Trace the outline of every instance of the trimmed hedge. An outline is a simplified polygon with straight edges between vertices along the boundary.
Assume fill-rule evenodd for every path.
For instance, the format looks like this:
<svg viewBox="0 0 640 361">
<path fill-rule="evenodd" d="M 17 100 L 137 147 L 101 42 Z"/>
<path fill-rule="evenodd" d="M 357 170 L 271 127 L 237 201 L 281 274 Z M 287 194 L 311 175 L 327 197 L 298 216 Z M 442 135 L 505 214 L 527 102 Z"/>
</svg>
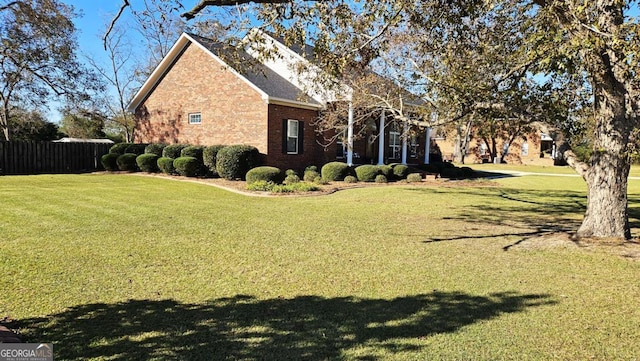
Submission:
<svg viewBox="0 0 640 361">
<path fill-rule="evenodd" d="M 290 174 L 286 176 L 283 182 L 283 184 L 287 185 L 291 185 L 296 183 L 300 183 L 300 177 L 296 174 Z"/>
<path fill-rule="evenodd" d="M 139 155 L 144 154 L 146 148 L 148 144 L 139 144 L 129 143 L 127 147 L 125 149 L 125 154 L 128 153 Z"/>
<path fill-rule="evenodd" d="M 163 149 L 162 153 L 162 157 L 165 157 L 175 159 L 179 158 L 181 154 L 182 149 L 183 149 L 189 146 L 190 145 L 184 144 L 170 144 L 172 145 L 168 145 Z"/>
<path fill-rule="evenodd" d="M 157 163 L 159 156 L 156 154 L 150 153 L 146 153 L 148 154 L 144 154 L 137 156 L 136 161 L 137 165 L 141 171 L 149 173 L 155 173 L 159 171 Z"/>
<path fill-rule="evenodd" d="M 249 170 L 257 166 L 259 161 L 259 152 L 256 147 L 245 145 L 233 145 L 222 148 L 217 154 L 216 159 L 216 169 L 219 175 L 224 178 L 230 180 L 243 179 Z"/>
<path fill-rule="evenodd" d="M 321 169 L 321 174 L 322 178 L 328 181 L 339 181 L 344 179 L 349 173 L 349 167 L 346 163 L 338 162 L 329 162 L 324 165 Z"/>
<path fill-rule="evenodd" d="M 216 163 L 217 155 L 220 150 L 226 146 L 220 145 L 211 145 L 213 146 L 208 146 L 204 148 L 202 157 L 204 166 L 208 169 L 208 171 L 212 176 L 217 177 L 218 175 L 216 168 Z"/>
<path fill-rule="evenodd" d="M 119 170 L 117 163 L 117 159 L 120 155 L 113 153 L 107 153 L 109 154 L 104 154 L 101 158 L 101 163 L 105 170 L 108 171 L 115 171 Z"/>
<path fill-rule="evenodd" d="M 385 175 L 381 174 L 380 174 L 375 177 L 375 182 L 378 183 L 387 183 L 387 177 Z"/>
<path fill-rule="evenodd" d="M 175 173 L 174 160 L 171 158 L 166 157 L 162 157 L 157 159 L 157 165 L 161 172 L 165 174 L 173 174 Z"/>
<path fill-rule="evenodd" d="M 377 166 L 379 170 L 379 174 L 385 175 L 384 176 L 388 179 L 394 178 L 393 177 L 394 175 L 392 166 L 387 165 L 381 165 Z"/>
<path fill-rule="evenodd" d="M 409 168 L 407 165 L 399 164 L 392 167 L 393 171 L 393 174 L 396 179 L 405 179 L 409 173 Z"/>
<path fill-rule="evenodd" d="M 376 177 L 376 176 L 380 174 L 380 170 L 379 166 L 373 165 L 362 165 L 355 168 L 356 175 L 358 180 L 364 182 L 374 182 Z"/>
<path fill-rule="evenodd" d="M 183 157 L 193 157 L 201 161 L 202 161 L 203 157 L 203 151 L 205 147 L 196 145 L 192 145 L 186 147 L 181 150 L 180 156 Z"/>
<path fill-rule="evenodd" d="M 344 182 L 347 183 L 357 183 L 358 181 L 359 180 L 355 177 L 350 175 L 344 178 Z"/>
<path fill-rule="evenodd" d="M 109 152 L 110 153 L 121 155 L 125 153 L 125 149 L 132 143 L 117 143 L 110 147 Z"/>
<path fill-rule="evenodd" d="M 173 165 L 175 169 L 180 175 L 188 177 L 194 177 L 198 174 L 201 164 L 195 157 L 180 157 L 173 160 Z"/>
<path fill-rule="evenodd" d="M 421 182 L 422 180 L 422 175 L 419 173 L 412 173 L 407 176 L 407 181 L 411 183 L 416 182 Z"/>
<path fill-rule="evenodd" d="M 163 150 L 167 145 L 163 143 L 154 143 L 147 145 L 145 148 L 145 154 L 155 154 L 159 157 L 161 157 L 163 152 Z"/>
<path fill-rule="evenodd" d="M 245 177 L 247 185 L 255 183 L 259 181 L 270 182 L 275 183 L 273 184 L 281 183 L 284 177 L 282 172 L 279 168 L 268 166 L 262 166 L 251 169 L 247 172 Z"/>
<path fill-rule="evenodd" d="M 133 153 L 124 153 L 126 154 L 119 155 L 116 160 L 117 165 L 119 170 L 125 171 L 134 172 L 138 170 L 136 161 L 137 155 Z"/>
</svg>

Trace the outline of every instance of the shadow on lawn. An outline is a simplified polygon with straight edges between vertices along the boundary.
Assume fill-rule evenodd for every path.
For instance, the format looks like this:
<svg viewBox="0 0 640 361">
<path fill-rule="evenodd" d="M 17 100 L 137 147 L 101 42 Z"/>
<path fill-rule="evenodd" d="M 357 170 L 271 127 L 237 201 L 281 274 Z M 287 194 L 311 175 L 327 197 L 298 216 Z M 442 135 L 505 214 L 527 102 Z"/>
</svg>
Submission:
<svg viewBox="0 0 640 361">
<path fill-rule="evenodd" d="M 387 352 L 419 351 L 420 347 L 415 341 L 434 334 L 454 332 L 464 326 L 497 317 L 504 313 L 520 312 L 528 308 L 556 303 L 549 295 L 521 294 L 513 292 L 497 293 L 486 297 L 457 293 L 435 292 L 430 294 L 403 297 L 394 299 L 330 298 L 307 296 L 261 300 L 248 296 L 218 299 L 202 304 L 188 304 L 170 300 L 134 300 L 112 304 L 88 304 L 71 308 L 63 312 L 45 317 L 13 321 L 11 327 L 18 326 L 24 330 L 26 342 L 54 342 L 56 359 L 75 360 L 100 357 L 112 360 L 182 359 L 191 360 L 234 359 L 319 360 L 340 358 L 346 352 L 356 349 L 361 360 L 375 360 L 381 357 L 375 354 L 383 350 Z"/>
</svg>

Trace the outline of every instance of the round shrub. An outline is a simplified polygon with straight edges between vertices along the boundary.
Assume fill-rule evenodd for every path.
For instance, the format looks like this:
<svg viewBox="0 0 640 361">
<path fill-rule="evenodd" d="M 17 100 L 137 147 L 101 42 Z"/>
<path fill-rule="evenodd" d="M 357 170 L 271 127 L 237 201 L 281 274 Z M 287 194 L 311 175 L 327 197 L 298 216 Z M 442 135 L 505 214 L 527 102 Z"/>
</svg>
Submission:
<svg viewBox="0 0 640 361">
<path fill-rule="evenodd" d="M 187 144 L 170 144 L 172 145 L 168 145 L 163 149 L 162 156 L 170 158 L 175 159 L 179 158 L 182 150 L 188 146 Z"/>
<path fill-rule="evenodd" d="M 175 169 L 180 175 L 188 177 L 195 177 L 198 173 L 200 166 L 200 162 L 196 158 L 192 157 L 180 157 L 173 160 L 173 165 Z"/>
<path fill-rule="evenodd" d="M 188 146 L 182 149 L 180 153 L 181 157 L 193 157 L 202 161 L 203 155 L 204 146 L 195 146 L 191 145 L 193 146 Z"/>
<path fill-rule="evenodd" d="M 155 154 L 159 157 L 161 157 L 163 152 L 163 150 L 166 146 L 166 144 L 160 143 L 153 143 L 146 146 L 144 152 L 146 154 Z"/>
<path fill-rule="evenodd" d="M 124 154 L 126 149 L 131 143 L 117 143 L 110 147 L 109 152 L 110 153 L 121 155 Z"/>
<path fill-rule="evenodd" d="M 422 175 L 419 173 L 410 173 L 412 174 L 408 174 L 406 179 L 407 179 L 408 182 L 421 182 L 422 180 Z"/>
<path fill-rule="evenodd" d="M 379 173 L 380 174 L 384 175 L 387 179 L 389 179 L 393 178 L 394 172 L 393 174 L 393 169 L 391 166 L 387 165 L 380 165 L 376 167 L 378 167 Z"/>
<path fill-rule="evenodd" d="M 344 182 L 347 183 L 357 183 L 358 181 L 359 180 L 355 177 L 350 175 L 344 178 Z"/>
<path fill-rule="evenodd" d="M 320 175 L 317 171 L 313 170 L 307 170 L 304 172 L 303 179 L 306 182 L 312 182 L 318 177 L 320 177 Z"/>
<path fill-rule="evenodd" d="M 381 174 L 380 174 L 375 177 L 375 182 L 378 183 L 387 183 L 387 177 L 385 175 Z"/>
<path fill-rule="evenodd" d="M 328 181 L 336 181 L 343 180 L 349 173 L 349 168 L 346 163 L 338 162 L 329 162 L 324 165 L 321 169 L 321 174 L 322 178 Z"/>
<path fill-rule="evenodd" d="M 127 147 L 125 149 L 125 153 L 129 153 L 139 155 L 144 154 L 147 144 L 140 144 L 128 143 Z"/>
<path fill-rule="evenodd" d="M 287 176 L 292 175 L 296 175 L 297 177 L 298 173 L 295 170 L 291 169 L 287 169 L 285 172 L 286 177 Z"/>
<path fill-rule="evenodd" d="M 396 179 L 405 179 L 409 173 L 409 167 L 406 165 L 400 164 L 393 166 L 393 174 Z"/>
<path fill-rule="evenodd" d="M 159 171 L 157 163 L 159 156 L 155 154 L 148 153 L 137 156 L 136 161 L 138 167 L 141 171 L 149 173 L 155 173 Z"/>
<path fill-rule="evenodd" d="M 325 179 L 321 177 L 323 176 L 318 175 L 313 181 L 313 183 L 320 185 L 326 185 L 330 182 Z"/>
<path fill-rule="evenodd" d="M 258 165 L 259 157 L 259 153 L 258 149 L 252 146 L 244 145 L 232 145 L 223 148 L 217 153 L 216 162 L 216 169 L 219 175 L 224 178 L 229 180 L 242 179 L 248 171 Z"/>
<path fill-rule="evenodd" d="M 305 172 L 309 171 L 313 171 L 317 172 L 318 170 L 317 166 L 313 165 L 309 166 L 308 165 L 305 169 Z"/>
<path fill-rule="evenodd" d="M 105 170 L 110 171 L 116 171 L 118 170 L 117 159 L 119 155 L 114 153 L 107 153 L 109 154 L 104 154 L 101 158 L 101 163 Z"/>
<path fill-rule="evenodd" d="M 268 166 L 262 166 L 251 169 L 247 172 L 245 177 L 246 179 L 247 185 L 260 181 L 271 182 L 275 184 L 282 182 L 283 178 L 282 172 L 279 168 Z"/>
<path fill-rule="evenodd" d="M 283 182 L 286 185 L 291 185 L 296 183 L 300 183 L 300 179 L 298 175 L 296 174 L 290 174 L 286 176 Z"/>
<path fill-rule="evenodd" d="M 137 155 L 133 153 L 124 153 L 126 154 L 119 155 L 116 160 L 117 165 L 120 170 L 124 171 L 133 172 L 137 171 L 137 166 L 136 161 Z"/>
<path fill-rule="evenodd" d="M 157 159 L 157 165 L 161 172 L 165 174 L 173 174 L 175 173 L 175 169 L 173 164 L 174 162 L 175 161 L 171 158 L 166 157 L 162 157 Z"/>
<path fill-rule="evenodd" d="M 375 165 L 362 165 L 355 168 L 356 175 L 358 180 L 364 182 L 375 182 L 376 176 L 380 174 L 379 171 L 379 167 Z"/>
<path fill-rule="evenodd" d="M 218 152 L 225 146 L 221 145 L 211 145 L 213 146 L 208 146 L 204 148 L 202 157 L 203 159 L 203 163 L 208 170 L 211 176 L 217 177 L 218 175 L 216 168 L 216 160 Z"/>
</svg>

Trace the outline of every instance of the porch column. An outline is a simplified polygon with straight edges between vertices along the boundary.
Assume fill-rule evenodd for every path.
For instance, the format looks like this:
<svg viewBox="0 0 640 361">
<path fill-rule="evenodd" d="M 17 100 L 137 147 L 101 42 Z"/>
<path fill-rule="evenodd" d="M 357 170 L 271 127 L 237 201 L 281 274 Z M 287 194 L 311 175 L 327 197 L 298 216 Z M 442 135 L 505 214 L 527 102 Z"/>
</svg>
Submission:
<svg viewBox="0 0 640 361">
<path fill-rule="evenodd" d="M 347 164 L 352 167 L 353 164 L 353 133 L 354 121 L 353 104 L 351 101 L 349 104 L 348 119 L 347 142 Z"/>
<path fill-rule="evenodd" d="M 407 163 L 408 133 L 408 122 L 404 121 L 404 127 L 402 137 L 402 148 L 401 163 L 406 165 Z"/>
<path fill-rule="evenodd" d="M 426 128 L 425 151 L 424 160 L 424 164 L 429 164 L 430 160 L 429 158 L 430 150 L 430 142 L 431 128 L 429 127 L 430 128 Z"/>
<path fill-rule="evenodd" d="M 384 109 L 381 110 L 380 121 L 379 136 L 378 159 L 378 165 L 384 165 L 385 143 L 385 113 Z"/>
</svg>

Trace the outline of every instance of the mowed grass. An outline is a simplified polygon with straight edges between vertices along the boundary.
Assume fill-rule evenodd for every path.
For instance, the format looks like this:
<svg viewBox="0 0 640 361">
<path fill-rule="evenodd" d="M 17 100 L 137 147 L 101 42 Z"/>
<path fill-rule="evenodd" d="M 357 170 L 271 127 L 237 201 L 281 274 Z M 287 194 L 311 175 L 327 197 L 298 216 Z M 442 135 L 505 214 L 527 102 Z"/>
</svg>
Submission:
<svg viewBox="0 0 640 361">
<path fill-rule="evenodd" d="M 240 195 L 205 185 L 129 175 L 46 175 L 0 177 L 0 317 L 11 317 L 10 327 L 18 329 L 28 342 L 53 342 L 56 360 L 145 360 L 150 359 L 221 360 L 334 360 L 514 359 L 519 360 L 578 359 L 636 359 L 640 354 L 639 262 L 606 252 L 567 245 L 531 247 L 541 236 L 576 229 L 584 212 L 585 186 L 579 178 L 536 176 L 500 179 L 497 187 L 443 187 L 389 186 L 344 190 L 328 196 L 259 198 Z M 634 233 L 638 233 L 640 181 L 630 181 L 630 204 Z"/>
</svg>

